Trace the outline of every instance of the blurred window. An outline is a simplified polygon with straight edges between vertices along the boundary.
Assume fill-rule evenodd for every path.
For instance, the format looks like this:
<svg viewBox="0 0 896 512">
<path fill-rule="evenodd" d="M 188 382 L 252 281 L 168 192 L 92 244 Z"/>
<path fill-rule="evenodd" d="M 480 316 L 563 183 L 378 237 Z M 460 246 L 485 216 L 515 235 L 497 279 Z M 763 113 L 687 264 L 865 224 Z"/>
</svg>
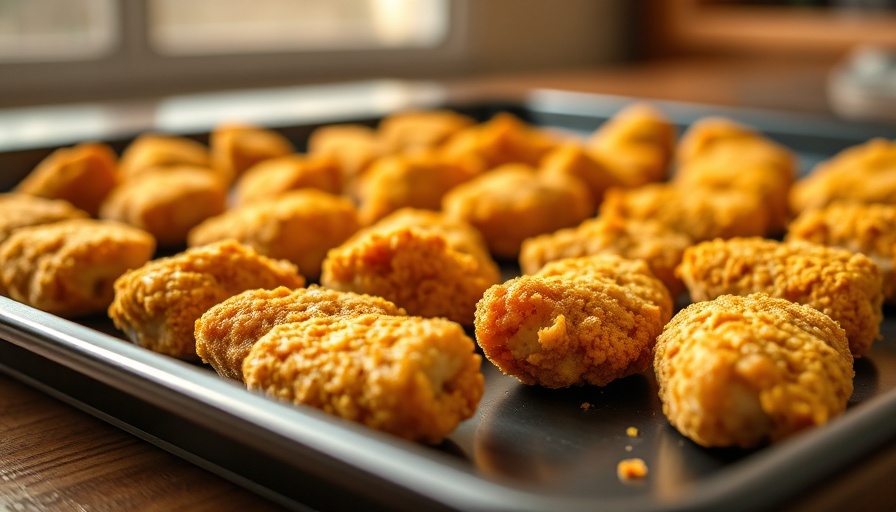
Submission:
<svg viewBox="0 0 896 512">
<path fill-rule="evenodd" d="M 0 0 L 0 62 L 78 60 L 98 58 L 113 51 L 117 43 L 118 13 L 116 0 Z"/>
</svg>

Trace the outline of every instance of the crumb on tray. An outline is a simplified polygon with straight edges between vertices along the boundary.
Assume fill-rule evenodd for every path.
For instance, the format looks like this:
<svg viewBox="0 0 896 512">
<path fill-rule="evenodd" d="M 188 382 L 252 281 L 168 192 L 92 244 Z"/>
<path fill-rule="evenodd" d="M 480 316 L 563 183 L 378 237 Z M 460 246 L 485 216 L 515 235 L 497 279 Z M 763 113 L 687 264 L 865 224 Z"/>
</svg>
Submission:
<svg viewBox="0 0 896 512">
<path fill-rule="evenodd" d="M 648 472 L 648 468 L 644 460 L 640 458 L 632 458 L 630 459 L 622 459 L 617 465 L 617 474 L 620 480 L 626 481 L 624 480 L 640 479 L 646 477 Z"/>
</svg>

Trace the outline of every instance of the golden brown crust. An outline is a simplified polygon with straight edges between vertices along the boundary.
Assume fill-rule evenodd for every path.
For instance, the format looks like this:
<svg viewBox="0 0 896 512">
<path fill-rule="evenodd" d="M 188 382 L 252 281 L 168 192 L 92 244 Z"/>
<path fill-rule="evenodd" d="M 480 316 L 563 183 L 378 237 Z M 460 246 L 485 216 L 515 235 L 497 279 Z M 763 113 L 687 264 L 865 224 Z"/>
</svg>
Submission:
<svg viewBox="0 0 896 512">
<path fill-rule="evenodd" d="M 808 427 L 822 424 L 844 411 L 853 389 L 853 362 L 844 331 L 832 319 L 812 308 L 762 294 L 754 294 L 744 297 L 725 295 L 712 300 L 693 304 L 676 315 L 657 340 L 654 363 L 664 414 L 681 433 L 703 446 L 731 446 L 752 447 L 769 440 L 776 441 Z"/>
<path fill-rule="evenodd" d="M 72 317 L 103 312 L 113 299 L 113 281 L 130 269 L 138 267 L 150 259 L 155 249 L 155 242 L 152 236 L 136 228 L 115 222 L 89 219 L 75 219 L 18 229 L 0 247 L 0 288 L 5 288 L 10 297 L 41 310 L 66 317 Z"/>
<path fill-rule="evenodd" d="M 865 354 L 880 335 L 879 328 L 882 318 L 881 308 L 883 297 L 881 289 L 882 278 L 879 268 L 866 256 L 839 249 L 798 241 L 784 243 L 760 238 L 738 238 L 725 241 L 719 240 L 701 243 L 686 250 L 678 271 L 695 302 L 707 300 L 726 294 L 744 295 L 759 292 L 810 306 L 828 315 L 840 324 L 846 332 L 853 355 L 859 357 Z"/>
<path fill-rule="evenodd" d="M 449 157 L 473 157 L 481 159 L 487 169 L 491 169 L 506 164 L 516 163 L 537 167 L 545 156 L 561 143 L 559 139 L 543 130 L 530 125 L 509 113 L 502 111 L 487 121 L 456 132 L 441 148 Z"/>
<path fill-rule="evenodd" d="M 307 288 L 292 289 L 281 287 L 271 290 L 260 289 L 250 290 L 237 294 L 210 308 L 195 323 L 196 353 L 205 363 L 209 364 L 222 376 L 242 381 L 242 363 L 252 346 L 274 327 L 281 324 L 299 322 L 318 317 L 341 316 L 358 316 L 362 314 L 379 314 L 397 316 L 406 316 L 405 310 L 382 298 L 311 286 Z"/>
<path fill-rule="evenodd" d="M 458 324 L 441 319 L 371 315 L 356 317 L 327 317 L 276 326 L 252 347 L 243 364 L 244 377 L 248 387 L 281 399 L 318 408 L 330 414 L 414 441 L 437 443 L 453 431 L 459 423 L 473 415 L 484 391 L 484 380 L 480 370 L 481 357 L 474 352 L 474 344 Z"/>
<path fill-rule="evenodd" d="M 395 113 L 385 117 L 378 125 L 378 136 L 384 148 L 389 152 L 397 152 L 414 151 L 430 149 L 440 146 L 454 134 L 475 124 L 474 119 L 450 110 L 415 110 Z"/>
<path fill-rule="evenodd" d="M 26 227 L 52 223 L 57 221 L 89 217 L 88 213 L 76 207 L 67 201 L 59 199 L 50 199 L 19 193 L 1 193 L 0 198 L 0 245 L 16 230 Z"/>
<path fill-rule="evenodd" d="M 151 133 L 147 133 L 139 136 L 126 147 L 121 156 L 119 164 L 119 171 L 123 179 L 128 179 L 153 168 L 179 166 L 183 165 L 196 167 L 211 168 L 211 161 L 209 152 L 206 146 L 194 140 L 184 137 Z M 218 174 L 226 183 L 230 183 L 233 179 L 232 175 Z"/>
<path fill-rule="evenodd" d="M 374 129 L 360 124 L 336 124 L 319 127 L 312 132 L 308 141 L 308 156 L 328 158 L 334 159 L 341 172 L 343 187 L 351 188 L 355 179 L 359 178 L 373 161 L 387 153 L 383 147 Z"/>
<path fill-rule="evenodd" d="M 245 205 L 253 202 L 268 201 L 288 192 L 300 189 L 311 188 L 335 194 L 340 193 L 343 185 L 341 171 L 335 159 L 325 156 L 316 156 L 310 157 L 296 154 L 268 159 L 257 164 L 246 170 L 235 185 L 235 201 L 237 205 Z"/>
<path fill-rule="evenodd" d="M 622 184 L 603 162 L 589 154 L 582 146 L 576 143 L 570 142 L 558 147 L 546 155 L 540 164 L 539 171 L 547 176 L 555 176 L 559 175 L 572 176 L 582 181 L 588 188 L 592 201 L 595 207 L 601 203 L 605 193 L 610 188 Z"/>
<path fill-rule="evenodd" d="M 228 176 L 239 177 L 243 172 L 261 161 L 294 153 L 295 149 L 288 139 L 276 131 L 252 125 L 237 123 L 223 123 L 215 127 L 209 135 L 210 160 L 213 167 L 219 169 L 222 174 Z"/>
<path fill-rule="evenodd" d="M 284 286 L 296 289 L 306 283 L 293 264 L 283 260 L 274 260 L 260 255 L 252 249 L 231 240 L 213 244 L 194 248 L 170 257 L 154 260 L 125 274 L 115 281 L 115 296 L 108 312 L 116 327 L 124 332 L 131 341 L 150 350 L 188 360 L 197 359 L 194 337 L 194 324 L 209 308 L 238 293 L 251 289 L 264 288 L 268 289 Z"/>
</svg>

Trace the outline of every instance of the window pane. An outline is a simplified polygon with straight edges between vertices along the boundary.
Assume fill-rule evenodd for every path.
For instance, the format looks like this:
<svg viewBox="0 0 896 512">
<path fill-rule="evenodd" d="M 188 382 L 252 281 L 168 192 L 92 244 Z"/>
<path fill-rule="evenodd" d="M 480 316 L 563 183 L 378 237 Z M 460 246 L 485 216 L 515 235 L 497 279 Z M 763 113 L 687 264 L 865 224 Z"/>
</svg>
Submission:
<svg viewBox="0 0 896 512">
<path fill-rule="evenodd" d="M 448 0 L 148 0 L 149 30 L 151 44 L 159 53 L 185 55 L 316 50 L 373 49 L 433 46 L 441 42 L 447 33 L 448 19 Z"/>
<path fill-rule="evenodd" d="M 111 51 L 116 43 L 117 9 L 116 0 L 0 0 L 0 62 L 46 60 L 75 60 L 99 57 Z"/>
</svg>

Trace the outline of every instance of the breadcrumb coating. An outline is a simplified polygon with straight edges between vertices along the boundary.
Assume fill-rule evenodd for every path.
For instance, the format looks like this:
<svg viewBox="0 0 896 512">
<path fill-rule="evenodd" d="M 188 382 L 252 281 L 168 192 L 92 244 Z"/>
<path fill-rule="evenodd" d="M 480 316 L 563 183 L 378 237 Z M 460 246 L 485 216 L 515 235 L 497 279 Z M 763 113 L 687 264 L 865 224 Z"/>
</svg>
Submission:
<svg viewBox="0 0 896 512">
<path fill-rule="evenodd" d="M 83 143 L 72 147 L 58 149 L 44 159 L 15 187 L 13 191 L 51 199 L 63 199 L 92 216 L 96 215 L 103 200 L 119 181 L 119 174 L 117 170 L 117 157 L 108 145 L 101 143 Z"/>
<path fill-rule="evenodd" d="M 595 207 L 602 202 L 605 192 L 610 188 L 622 184 L 603 162 L 589 154 L 580 144 L 569 142 L 558 147 L 546 155 L 540 164 L 539 171 L 546 176 L 554 176 L 558 175 L 571 176 L 577 178 L 587 185 L 592 201 Z"/>
<path fill-rule="evenodd" d="M 758 293 L 747 296 L 723 295 L 713 300 L 692 304 L 674 317 L 657 340 L 654 363 L 664 415 L 684 436 L 705 447 L 753 447 L 769 441 L 777 441 L 809 427 L 823 424 L 844 411 L 853 389 L 853 363 L 845 333 L 830 317 L 810 307 Z"/>
<path fill-rule="evenodd" d="M 374 129 L 364 125 L 356 124 L 334 124 L 319 127 L 312 132 L 308 140 L 308 156 L 313 157 L 333 158 L 341 171 L 343 187 L 351 190 L 354 181 L 362 175 L 373 161 L 387 153 Z"/>
<path fill-rule="evenodd" d="M 441 149 L 451 157 L 474 156 L 481 159 L 488 170 L 506 164 L 516 163 L 537 167 L 545 156 L 561 143 L 559 138 L 539 128 L 533 126 L 506 112 L 500 112 L 487 121 L 467 128 L 457 132 L 445 142 Z"/>
<path fill-rule="evenodd" d="M 526 274 L 534 274 L 547 263 L 558 259 L 607 254 L 612 254 L 631 259 L 645 260 L 655 276 L 663 282 L 673 297 L 684 291 L 684 285 L 675 274 L 675 269 L 681 261 L 684 250 L 692 244 L 689 237 L 659 222 L 649 219 L 627 219 L 613 216 L 603 215 L 596 218 L 587 220 L 575 227 L 562 229 L 551 233 L 527 239 L 522 244 L 519 261 L 522 272 Z"/>
<path fill-rule="evenodd" d="M 487 288 L 500 280 L 499 268 L 481 246 L 478 237 L 470 236 L 470 227 L 456 228 L 457 223 L 436 212 L 426 212 L 404 209 L 359 232 L 344 244 L 331 250 L 324 261 L 321 282 L 325 286 L 340 290 L 381 296 L 406 309 L 410 314 L 426 317 L 444 317 L 465 325 L 471 325 L 476 303 Z"/>
<path fill-rule="evenodd" d="M 223 123 L 216 126 L 209 135 L 209 147 L 211 164 L 224 175 L 238 177 L 249 168 L 262 161 L 294 153 L 295 149 L 291 142 L 284 136 L 273 130 L 247 124 L 237 123 Z"/>
<path fill-rule="evenodd" d="M 894 272 L 894 258 L 896 258 L 896 205 L 849 203 L 838 203 L 816 210 L 805 211 L 790 224 L 787 236 L 788 241 L 801 240 L 862 253 L 875 262 L 882 272 L 884 298 L 889 302 L 896 298 L 896 272 Z"/>
<path fill-rule="evenodd" d="M 616 379 L 644 371 L 650 364 L 655 340 L 671 313 L 671 300 L 662 283 L 652 276 L 643 262 L 637 262 L 641 266 L 621 269 L 616 275 L 593 273 L 544 276 L 522 276 L 489 288 L 477 305 L 474 325 L 477 340 L 486 357 L 504 373 L 515 377 L 525 384 L 556 388 L 589 384 L 603 386 Z M 657 304 L 651 300 L 664 294 L 665 303 Z M 615 278 L 626 274 L 625 283 Z M 641 271 L 640 275 L 629 274 Z"/>
<path fill-rule="evenodd" d="M 459 423 L 473 415 L 484 392 L 484 381 L 480 368 L 481 358 L 474 350 L 474 344 L 460 325 L 443 319 L 374 315 L 364 315 L 356 317 L 327 317 L 276 326 L 252 347 L 243 364 L 243 373 L 248 387 L 281 399 L 318 408 L 330 414 L 413 441 L 438 443 L 453 431 Z"/>
<path fill-rule="evenodd" d="M 189 232 L 188 244 L 193 247 L 228 239 L 234 239 L 255 249 L 261 254 L 272 258 L 289 260 L 297 265 L 303 274 L 310 279 L 317 279 L 320 275 L 322 262 L 328 251 L 344 242 L 360 228 L 356 208 L 350 199 L 314 189 L 302 189 L 283 194 L 268 201 L 252 203 L 233 209 L 204 221 Z"/>
<path fill-rule="evenodd" d="M 698 119 L 685 131 L 678 143 L 676 150 L 676 160 L 679 167 L 684 167 L 705 156 L 722 150 L 724 146 L 738 146 L 745 143 L 748 151 L 742 156 L 751 161 L 764 161 L 781 170 L 787 175 L 796 176 L 798 163 L 792 151 L 770 139 L 752 127 L 729 118 L 712 116 Z"/>
<path fill-rule="evenodd" d="M 182 165 L 212 169 L 212 163 L 208 148 L 199 142 L 185 137 L 150 133 L 145 133 L 133 140 L 124 150 L 119 161 L 119 171 L 123 179 L 128 179 L 148 170 L 160 167 L 182 166 Z M 227 183 L 232 182 L 233 176 L 216 170 L 218 175 Z"/>
<path fill-rule="evenodd" d="M 338 195 L 342 191 L 343 181 L 340 167 L 334 158 L 326 156 L 309 156 L 297 154 L 268 159 L 257 164 L 246 170 L 236 183 L 234 189 L 235 203 L 239 206 L 261 201 L 269 201 L 288 192 L 300 189 L 312 188 Z"/>
<path fill-rule="evenodd" d="M 50 199 L 19 193 L 0 193 L 0 245 L 13 233 L 20 228 L 52 223 L 57 221 L 89 217 L 88 213 L 76 207 L 67 201 L 59 199 Z"/>
<path fill-rule="evenodd" d="M 290 289 L 282 286 L 272 290 L 258 289 L 250 290 L 237 294 L 210 308 L 195 323 L 196 354 L 206 363 L 211 365 L 221 376 L 243 381 L 242 364 L 251 347 L 274 327 L 281 324 L 299 322 L 318 317 L 343 316 L 357 316 L 363 314 L 379 314 L 397 316 L 407 316 L 405 310 L 386 300 L 379 297 L 332 290 L 312 285 L 308 288 Z"/>
<path fill-rule="evenodd" d="M 379 139 L 386 150 L 393 153 L 431 149 L 439 146 L 456 133 L 476 124 L 475 120 L 465 115 L 449 110 L 415 110 L 395 113 L 387 116 L 380 121 L 377 131 Z"/>
<path fill-rule="evenodd" d="M 274 260 L 258 254 L 255 250 L 232 240 L 194 248 L 173 256 L 157 259 L 128 272 L 114 282 L 115 295 L 108 312 L 116 327 L 137 345 L 160 353 L 187 360 L 197 360 L 194 332 L 194 324 L 208 309 L 234 295 L 250 289 L 285 287 L 298 288 L 306 283 L 293 264 L 283 260 Z"/>
<path fill-rule="evenodd" d="M 0 246 L 0 289 L 5 289 L 10 298 L 47 312 L 65 317 L 74 317 L 103 312 L 113 300 L 113 282 L 128 270 L 143 265 L 153 256 L 156 242 L 151 235 L 139 229 L 115 222 L 80 218 L 18 229 Z"/>
<path fill-rule="evenodd" d="M 759 238 L 737 238 L 725 241 L 719 240 L 701 243 L 686 250 L 678 271 L 695 302 L 709 300 L 725 294 L 746 295 L 759 292 L 810 306 L 828 315 L 846 331 L 851 351 L 855 357 L 861 357 L 870 349 L 873 342 L 880 337 L 879 327 L 882 320 L 882 276 L 876 264 L 864 255 L 801 241 L 783 242 Z"/>
<path fill-rule="evenodd" d="M 688 236 L 695 242 L 720 238 L 729 238 L 737 236 L 762 236 L 768 229 L 768 212 L 757 196 L 738 190 L 718 190 L 706 188 L 684 188 L 664 183 L 648 185 L 634 189 L 613 188 L 608 191 L 600 210 L 600 216 L 615 216 L 637 219 L 653 219 Z"/>
<path fill-rule="evenodd" d="M 208 218 L 223 213 L 227 206 L 227 187 L 217 176 L 205 169 L 192 167 L 179 167 L 145 172 L 124 181 L 107 196 L 99 211 L 100 218 L 115 220 L 135 226 L 148 232 L 155 237 L 160 246 L 185 246 L 189 230 Z"/>
</svg>

